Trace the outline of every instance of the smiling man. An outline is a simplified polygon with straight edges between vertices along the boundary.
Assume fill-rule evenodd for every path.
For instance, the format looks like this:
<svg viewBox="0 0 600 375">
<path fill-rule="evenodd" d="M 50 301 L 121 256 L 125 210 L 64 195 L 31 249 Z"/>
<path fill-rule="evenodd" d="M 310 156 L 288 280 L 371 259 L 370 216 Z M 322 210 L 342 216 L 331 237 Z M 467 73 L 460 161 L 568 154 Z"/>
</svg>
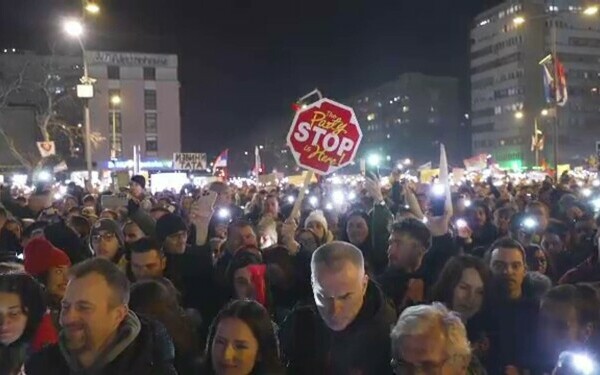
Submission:
<svg viewBox="0 0 600 375">
<path fill-rule="evenodd" d="M 69 281 L 63 301 L 60 322 L 62 329 L 58 344 L 48 346 L 30 359 L 26 366 L 27 374 L 108 374 L 177 374 L 173 366 L 174 350 L 164 327 L 137 317 L 128 307 L 129 295 L 129 283 L 124 273 L 108 260 L 96 257 L 79 264 L 71 269 Z"/>
<path fill-rule="evenodd" d="M 389 365 L 390 351 L 389 329 L 396 319 L 394 309 L 389 305 L 377 285 L 365 274 L 364 259 L 360 250 L 350 243 L 334 241 L 318 248 L 313 254 L 311 263 L 313 294 L 316 307 L 301 307 L 292 312 L 282 326 L 281 333 L 282 351 L 290 372 L 297 374 L 313 374 L 317 373 L 340 374 L 386 374 L 392 372 Z"/>
</svg>

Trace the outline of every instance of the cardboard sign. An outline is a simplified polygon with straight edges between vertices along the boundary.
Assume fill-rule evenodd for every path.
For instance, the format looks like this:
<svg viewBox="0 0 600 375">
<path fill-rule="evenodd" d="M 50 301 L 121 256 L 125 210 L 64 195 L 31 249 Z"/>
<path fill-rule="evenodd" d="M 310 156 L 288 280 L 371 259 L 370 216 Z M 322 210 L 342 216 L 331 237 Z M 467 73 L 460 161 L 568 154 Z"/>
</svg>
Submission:
<svg viewBox="0 0 600 375">
<path fill-rule="evenodd" d="M 48 141 L 50 142 L 37 142 L 37 146 L 39 151 L 42 158 L 50 156 L 55 155 L 56 151 L 55 147 L 55 143 L 52 141 Z"/>
<path fill-rule="evenodd" d="M 362 133 L 354 112 L 351 108 L 329 99 L 323 98 L 296 113 L 287 137 L 287 143 L 298 165 L 306 169 L 322 175 L 329 174 L 351 163 L 355 156 L 362 138 Z"/>
<path fill-rule="evenodd" d="M 207 157 L 205 153 L 174 153 L 173 158 L 173 169 L 178 170 L 203 170 L 207 168 Z"/>
</svg>

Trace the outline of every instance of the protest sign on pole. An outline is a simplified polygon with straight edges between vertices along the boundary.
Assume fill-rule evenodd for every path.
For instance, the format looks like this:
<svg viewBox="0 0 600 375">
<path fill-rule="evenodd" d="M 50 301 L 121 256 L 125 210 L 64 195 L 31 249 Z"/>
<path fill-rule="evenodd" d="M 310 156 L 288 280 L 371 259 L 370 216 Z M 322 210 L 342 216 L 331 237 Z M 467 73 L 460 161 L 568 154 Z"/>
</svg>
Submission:
<svg viewBox="0 0 600 375">
<path fill-rule="evenodd" d="M 173 169 L 178 170 L 203 170 L 207 168 L 207 155 L 204 153 L 173 153 Z"/>
<path fill-rule="evenodd" d="M 56 151 L 55 144 L 52 140 L 47 142 L 37 142 L 37 146 L 41 156 L 43 158 L 50 156 L 55 155 Z"/>
<path fill-rule="evenodd" d="M 287 136 L 287 143 L 297 164 L 301 167 L 309 171 L 301 188 L 290 217 L 295 217 L 299 212 L 306 188 L 312 178 L 313 172 L 322 175 L 327 175 L 351 163 L 355 156 L 362 138 L 362 133 L 353 109 L 324 97 L 319 100 L 309 105 L 303 106 L 296 114 Z"/>
</svg>

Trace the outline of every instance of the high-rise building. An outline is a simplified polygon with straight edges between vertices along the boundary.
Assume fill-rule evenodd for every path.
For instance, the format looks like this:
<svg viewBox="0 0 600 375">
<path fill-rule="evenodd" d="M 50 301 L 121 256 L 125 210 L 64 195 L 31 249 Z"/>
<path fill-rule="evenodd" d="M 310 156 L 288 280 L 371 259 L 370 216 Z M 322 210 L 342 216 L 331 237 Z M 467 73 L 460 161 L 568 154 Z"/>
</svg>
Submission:
<svg viewBox="0 0 600 375">
<path fill-rule="evenodd" d="M 541 156 L 550 163 L 554 161 L 554 131 L 557 124 L 558 162 L 578 163 L 594 152 L 595 143 L 600 137 L 600 20 L 589 2 L 582 0 L 518 0 L 504 2 L 480 14 L 475 18 L 471 34 L 471 47 L 470 60 L 472 145 L 474 154 L 490 153 L 502 166 L 533 165 L 535 158 L 531 149 L 532 137 L 536 123 L 544 135 L 544 150 Z M 559 60 L 565 66 L 568 90 L 568 102 L 555 112 L 552 103 L 547 102 L 544 94 L 543 71 L 540 61 L 555 50 Z"/>
<path fill-rule="evenodd" d="M 120 162 L 126 162 L 133 159 L 133 146 L 140 146 L 142 160 L 158 162 L 159 167 L 161 160 L 167 166 L 172 159 L 174 153 L 180 151 L 181 145 L 178 67 L 177 55 L 133 53 L 128 52 L 88 51 L 86 57 L 89 67 L 89 75 L 95 79 L 95 97 L 90 101 L 91 123 L 92 132 L 97 132 L 107 140 L 92 152 L 93 160 L 100 162 L 103 169 L 114 156 Z"/>
<path fill-rule="evenodd" d="M 424 163 L 436 158 L 439 153 L 439 144 L 444 143 L 448 150 L 448 156 L 453 160 L 460 160 L 464 155 L 465 147 L 461 147 L 461 136 L 464 140 L 466 127 L 461 125 L 461 116 L 459 102 L 459 86 L 457 78 L 449 77 L 430 76 L 419 73 L 404 73 L 394 80 L 373 89 L 365 91 L 353 97 L 348 103 L 355 111 L 363 133 L 360 154 L 363 155 L 374 152 L 391 161 L 407 158 L 411 158 Z"/>
</svg>

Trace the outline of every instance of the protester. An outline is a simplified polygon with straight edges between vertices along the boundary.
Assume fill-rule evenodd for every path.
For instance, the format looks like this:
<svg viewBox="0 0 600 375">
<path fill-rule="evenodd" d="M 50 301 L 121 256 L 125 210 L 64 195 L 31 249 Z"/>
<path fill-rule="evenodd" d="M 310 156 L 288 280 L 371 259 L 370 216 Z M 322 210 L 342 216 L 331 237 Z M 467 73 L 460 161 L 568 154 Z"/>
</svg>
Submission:
<svg viewBox="0 0 600 375">
<path fill-rule="evenodd" d="M 420 305 L 407 308 L 400 316 L 391 333 L 392 351 L 392 367 L 395 374 L 414 374 L 418 373 L 463 375 L 472 374 L 487 374 L 476 359 L 472 356 L 465 328 L 459 317 L 441 304 L 435 302 L 431 305 Z"/>
<path fill-rule="evenodd" d="M 125 272 L 127 268 L 127 260 L 125 255 L 124 240 L 122 230 L 116 222 L 110 219 L 101 219 L 94 224 L 90 235 L 91 239 L 91 248 L 95 256 L 110 260 L 112 262 L 118 266 L 121 270 Z"/>
<path fill-rule="evenodd" d="M 130 245 L 130 255 L 129 265 L 133 276 L 136 281 L 152 278 L 160 278 L 164 276 L 167 263 L 165 255 L 159 243 L 152 239 L 144 237 Z"/>
<path fill-rule="evenodd" d="M 4 208 L 0 206 L 0 251 L 12 252 L 19 253 L 21 252 L 20 240 L 7 226 L 9 220 L 8 215 L 8 211 Z"/>
<path fill-rule="evenodd" d="M 126 246 L 127 246 L 145 237 L 145 233 L 141 229 L 135 222 L 129 220 L 123 225 L 123 229 L 124 239 Z"/>
<path fill-rule="evenodd" d="M 67 276 L 68 271 L 71 266 L 71 262 L 67 255 L 61 250 L 53 246 L 50 242 L 43 238 L 35 238 L 28 243 L 24 250 L 24 268 L 27 273 L 35 277 L 45 288 L 45 294 L 47 303 L 51 313 L 54 324 L 58 328 L 58 317 L 60 310 L 60 304 L 65 292 L 68 279 Z"/>
<path fill-rule="evenodd" d="M 141 208 L 145 210 L 149 210 L 152 208 L 152 204 L 146 196 L 145 187 L 146 189 L 146 180 L 144 176 L 140 175 L 133 175 L 130 181 L 130 191 L 131 197 L 137 201 Z"/>
<path fill-rule="evenodd" d="M 272 323 L 266 310 L 258 302 L 245 300 L 236 300 L 224 307 L 219 313 L 213 322 L 210 329 L 206 349 L 202 374 L 214 374 L 218 375 L 235 374 L 243 375 L 258 374 L 280 375 L 285 373 L 285 369 L 280 361 L 277 337 Z"/>
<path fill-rule="evenodd" d="M 498 235 L 497 231 L 493 224 L 490 209 L 483 201 L 477 201 L 472 203 L 471 207 L 467 208 L 466 213 L 466 220 L 472 232 L 472 236 L 466 245 L 466 252 L 471 253 L 474 248 L 481 247 L 486 247 L 492 244 L 497 239 Z"/>
<path fill-rule="evenodd" d="M 592 287 L 585 285 L 560 285 L 548 291 L 542 299 L 539 324 L 539 338 L 538 342 L 540 370 L 550 373 L 561 352 L 566 351 L 585 353 L 594 357 L 600 354 L 598 336 L 598 325 L 600 321 L 600 300 L 597 292 Z"/>
<path fill-rule="evenodd" d="M 314 233 L 318 240 L 318 246 L 320 246 L 332 241 L 333 241 L 333 234 L 329 231 L 327 219 L 326 219 L 322 210 L 316 210 L 311 212 L 305 220 L 304 225 L 306 229 L 310 230 Z"/>
<path fill-rule="evenodd" d="M 408 306 L 423 302 L 425 298 L 425 287 L 423 279 L 417 272 L 421 266 L 423 257 L 431 246 L 431 233 L 425 224 L 415 218 L 408 218 L 392 224 L 388 250 L 389 266 L 383 274 L 377 279 L 385 295 L 393 301 L 398 315 Z"/>
<path fill-rule="evenodd" d="M 302 306 L 294 310 L 282 325 L 280 334 L 282 350 L 288 370 L 295 374 L 333 373 L 346 374 L 352 373 L 385 374 L 391 371 L 389 364 L 390 352 L 389 328 L 395 320 L 395 311 L 388 303 L 377 285 L 371 281 L 365 272 L 365 263 L 362 253 L 355 245 L 334 241 L 319 248 L 313 253 L 311 266 L 314 300 L 315 306 Z"/>
<path fill-rule="evenodd" d="M 0 338 L 0 373 L 8 375 L 22 374 L 22 367 L 31 351 L 31 346 L 44 316 L 46 309 L 41 286 L 30 276 L 24 273 L 14 273 L 0 274 L 0 327 L 1 331 Z"/>
<path fill-rule="evenodd" d="M 175 356 L 174 365 L 179 374 L 192 374 L 197 373 L 201 356 L 199 345 L 200 341 L 196 334 L 196 328 L 192 319 L 179 304 L 177 297 L 178 292 L 169 280 L 162 278 L 139 281 L 132 285 L 129 307 L 137 314 L 141 314 L 156 319 L 166 327 L 168 335 L 172 338 L 175 350 Z"/>
<path fill-rule="evenodd" d="M 172 343 L 163 326 L 150 320 L 140 318 L 128 308 L 130 290 L 129 283 L 125 275 L 114 263 L 102 258 L 95 258 L 80 263 L 70 270 L 70 276 L 62 306 L 60 320 L 61 328 L 60 343 L 48 346 L 31 357 L 27 363 L 25 370 L 28 375 L 44 374 L 48 375 L 74 373 L 138 374 L 176 374 L 173 364 L 174 351 Z"/>
<path fill-rule="evenodd" d="M 502 373 L 510 369 L 515 368 L 521 371 L 530 369 L 534 366 L 535 328 L 538 316 L 539 302 L 535 295 L 535 282 L 527 275 L 525 250 L 520 243 L 512 239 L 504 238 L 496 241 L 490 248 L 488 255 L 492 276 L 490 295 L 490 302 L 484 314 L 486 321 L 486 331 L 489 335 L 490 344 L 487 368 L 490 373 Z"/>
</svg>

